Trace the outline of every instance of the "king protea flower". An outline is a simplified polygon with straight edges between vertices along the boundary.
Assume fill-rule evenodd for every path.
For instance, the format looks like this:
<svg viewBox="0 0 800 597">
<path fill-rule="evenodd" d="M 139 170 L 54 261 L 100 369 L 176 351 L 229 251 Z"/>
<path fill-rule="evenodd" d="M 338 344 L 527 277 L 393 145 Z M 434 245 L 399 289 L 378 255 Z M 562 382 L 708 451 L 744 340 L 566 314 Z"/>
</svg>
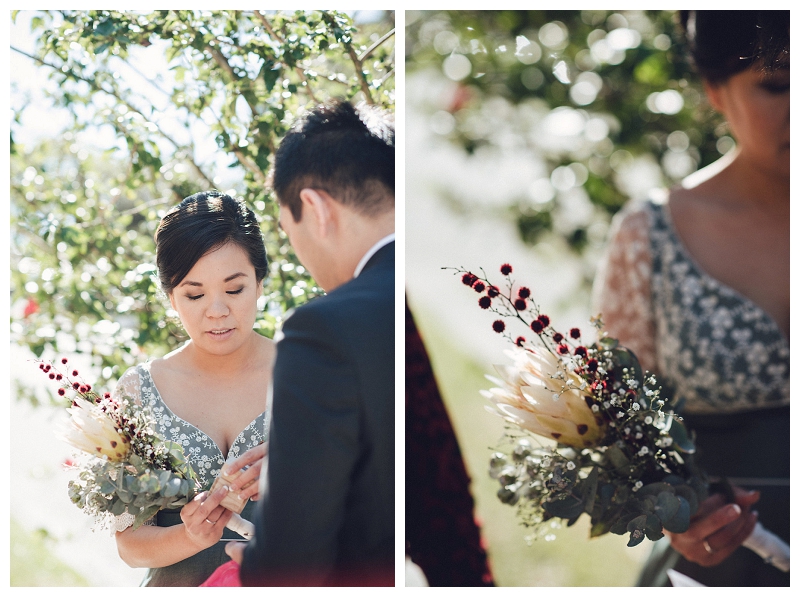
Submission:
<svg viewBox="0 0 800 597">
<path fill-rule="evenodd" d="M 593 446 L 603 439 L 606 430 L 604 421 L 593 413 L 586 400 L 588 394 L 585 382 L 568 368 L 562 365 L 559 357 L 545 350 L 535 351 L 517 349 L 507 352 L 515 361 L 514 366 L 494 366 L 503 380 L 486 376 L 499 386 L 488 391 L 482 390 L 481 394 L 494 403 L 496 412 L 506 420 L 535 434 L 555 440 L 563 444 L 579 448 Z"/>
<path fill-rule="evenodd" d="M 60 437 L 75 448 L 97 456 L 104 455 L 112 461 L 122 461 L 128 453 L 130 446 L 128 439 L 117 430 L 113 420 L 96 405 L 80 397 L 76 397 L 69 411 L 71 419 L 61 430 Z"/>
</svg>

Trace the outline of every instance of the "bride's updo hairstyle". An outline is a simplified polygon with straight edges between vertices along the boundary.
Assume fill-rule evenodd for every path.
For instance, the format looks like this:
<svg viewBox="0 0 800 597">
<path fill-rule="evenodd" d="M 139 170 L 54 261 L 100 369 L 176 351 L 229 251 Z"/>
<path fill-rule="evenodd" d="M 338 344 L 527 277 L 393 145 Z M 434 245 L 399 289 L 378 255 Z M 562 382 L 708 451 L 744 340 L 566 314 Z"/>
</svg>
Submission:
<svg viewBox="0 0 800 597">
<path fill-rule="evenodd" d="M 156 249 L 156 261 L 161 288 L 168 296 L 178 286 L 200 258 L 230 242 L 244 250 L 255 270 L 256 279 L 259 283 L 267 276 L 268 264 L 263 237 L 254 213 L 243 201 L 217 191 L 208 191 L 189 196 L 165 215 L 160 223 L 155 235 Z"/>
<path fill-rule="evenodd" d="M 680 21 L 685 33 L 691 60 L 695 69 L 702 78 L 712 85 L 723 83 L 730 77 L 755 65 L 768 71 L 789 65 L 789 11 L 755 11 L 733 10 L 707 11 L 685 11 L 680 11 Z"/>
</svg>

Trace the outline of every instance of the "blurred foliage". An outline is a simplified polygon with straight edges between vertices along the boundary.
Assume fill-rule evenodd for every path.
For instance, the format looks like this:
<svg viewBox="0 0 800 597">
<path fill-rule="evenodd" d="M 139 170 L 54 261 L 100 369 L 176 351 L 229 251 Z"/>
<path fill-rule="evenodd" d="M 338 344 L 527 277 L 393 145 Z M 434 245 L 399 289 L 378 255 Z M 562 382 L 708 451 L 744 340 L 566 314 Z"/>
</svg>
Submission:
<svg viewBox="0 0 800 597">
<path fill-rule="evenodd" d="M 51 549 L 54 539 L 46 529 L 40 528 L 31 532 L 23 528 L 15 519 L 11 517 L 10 524 L 10 587 L 47 587 L 90 586 L 89 582 L 84 577 L 54 555 Z"/>
<path fill-rule="evenodd" d="M 410 82 L 416 75 L 442 83 L 443 93 L 415 106 L 428 120 L 428 128 L 471 155 L 497 152 L 530 154 L 543 175 L 499 207 L 516 222 L 521 239 L 532 246 L 545 239 L 570 247 L 574 253 L 586 255 L 603 244 L 610 218 L 630 197 L 639 197 L 654 186 L 670 185 L 715 160 L 734 145 L 723 122 L 708 106 L 699 80 L 690 69 L 675 11 L 545 11 L 408 11 L 406 19 L 406 72 Z M 450 205 L 455 198 L 444 197 Z"/>
<path fill-rule="evenodd" d="M 394 109 L 394 14 L 388 11 L 358 26 L 342 12 L 208 11 L 162 11 L 146 12 L 88 11 L 46 11 L 27 13 L 37 45 L 33 55 L 11 46 L 46 71 L 52 83 L 45 91 L 51 110 L 69 114 L 69 125 L 41 141 L 24 145 L 18 141 L 30 98 L 12 102 L 11 145 L 11 340 L 29 347 L 39 357 L 44 351 L 89 353 L 106 380 L 146 357 L 160 356 L 186 338 L 157 286 L 153 235 L 163 213 L 188 195 L 215 187 L 221 179 L 218 162 L 233 169 L 241 183 L 226 191 L 242 197 L 261 219 L 270 265 L 256 327 L 270 337 L 284 312 L 322 292 L 298 262 L 284 234 L 277 228 L 278 205 L 267 185 L 274 150 L 298 113 L 333 96 Z M 210 158 L 199 158 L 197 135 L 215 137 L 218 152 Z M 107 146 L 97 148 L 89 139 L 113 139 Z M 152 66 L 164 63 L 163 74 Z M 12 11 L 12 25 L 21 15 Z"/>
</svg>

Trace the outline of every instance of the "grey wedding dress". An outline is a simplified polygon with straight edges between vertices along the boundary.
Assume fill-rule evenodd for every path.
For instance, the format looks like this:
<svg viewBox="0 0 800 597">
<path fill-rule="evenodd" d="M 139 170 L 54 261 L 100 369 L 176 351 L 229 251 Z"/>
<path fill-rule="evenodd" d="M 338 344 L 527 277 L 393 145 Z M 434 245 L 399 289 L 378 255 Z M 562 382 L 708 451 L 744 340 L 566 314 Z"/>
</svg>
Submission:
<svg viewBox="0 0 800 597">
<path fill-rule="evenodd" d="M 595 306 L 609 324 L 608 332 L 634 351 L 645 368 L 657 373 L 666 396 L 670 396 L 689 427 L 697 433 L 697 460 L 710 476 L 725 478 L 733 485 L 761 491 L 761 497 L 754 507 L 762 525 L 789 543 L 789 342 L 774 320 L 748 298 L 705 273 L 683 245 L 672 222 L 667 197 L 653 198 L 646 202 L 630 205 L 614 221 L 609 249 L 595 285 Z M 788 586 L 789 575 L 762 561 L 756 554 L 742 546 L 718 566 L 706 567 L 691 563 L 671 549 L 667 538 L 657 542 L 639 581 L 642 586 L 669 586 L 665 570 L 672 568 L 708 586 Z"/>
<path fill-rule="evenodd" d="M 158 433 L 167 439 L 182 445 L 188 460 L 197 474 L 203 489 L 208 489 L 219 474 L 226 457 L 212 439 L 202 431 L 173 413 L 164 402 L 150 374 L 150 362 L 129 369 L 119 381 L 114 392 L 115 397 L 126 396 L 151 409 L 155 419 Z M 241 536 L 226 528 L 222 540 L 215 545 L 170 566 L 148 569 L 140 586 L 199 586 L 221 565 L 231 559 L 224 552 L 225 542 L 232 540 L 242 540 Z M 228 459 L 236 458 L 248 450 L 266 441 L 266 412 L 261 414 L 242 430 L 232 444 L 227 455 Z M 180 509 L 161 511 L 147 523 L 162 526 L 181 524 Z M 242 513 L 243 518 L 250 520 L 255 512 L 254 503 L 249 500 Z M 130 524 L 130 520 L 122 520 L 116 529 L 121 531 Z"/>
</svg>

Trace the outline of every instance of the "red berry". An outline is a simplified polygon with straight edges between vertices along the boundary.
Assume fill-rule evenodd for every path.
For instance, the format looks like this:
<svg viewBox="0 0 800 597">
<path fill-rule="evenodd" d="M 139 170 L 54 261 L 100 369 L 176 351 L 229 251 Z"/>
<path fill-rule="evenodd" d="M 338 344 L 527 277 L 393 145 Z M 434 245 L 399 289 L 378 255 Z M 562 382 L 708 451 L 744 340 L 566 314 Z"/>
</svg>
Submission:
<svg viewBox="0 0 800 597">
<path fill-rule="evenodd" d="M 564 337 L 563 336 L 563 335 L 557 332 L 553 334 L 553 340 L 557 343 L 561 343 Z"/>
<path fill-rule="evenodd" d="M 504 275 L 508 275 L 513 271 L 511 265 L 506 263 L 507 264 L 503 264 L 500 268 L 501 273 Z"/>
<path fill-rule="evenodd" d="M 483 292 L 485 288 L 486 288 L 484 283 L 480 281 L 476 281 L 473 285 L 473 288 L 476 292 L 481 293 Z"/>
<path fill-rule="evenodd" d="M 490 287 L 489 285 L 487 292 L 488 296 L 493 298 L 499 295 L 499 289 L 495 286 L 491 285 Z"/>
<path fill-rule="evenodd" d="M 473 274 L 469 272 L 466 272 L 462 277 L 462 281 L 465 285 L 470 286 L 472 286 L 477 279 L 477 277 Z"/>
<path fill-rule="evenodd" d="M 525 338 L 521 336 L 519 336 L 516 340 L 516 345 L 520 347 L 525 343 Z"/>
<path fill-rule="evenodd" d="M 521 298 L 519 298 L 515 300 L 514 305 L 515 309 L 519 311 L 523 311 L 527 308 L 527 304 L 525 300 Z"/>
<path fill-rule="evenodd" d="M 538 319 L 544 328 L 548 327 L 550 323 L 549 317 L 547 315 L 541 314 L 538 318 Z"/>
<path fill-rule="evenodd" d="M 55 374 L 51 372 L 48 377 L 49 377 L 50 380 L 55 379 Z"/>
<path fill-rule="evenodd" d="M 59 396 L 64 396 L 66 393 L 65 389 L 63 388 L 59 388 L 58 391 Z"/>
<path fill-rule="evenodd" d="M 72 372 L 72 376 L 76 377 L 77 375 L 78 377 L 79 373 L 77 370 L 73 370 Z"/>
<path fill-rule="evenodd" d="M 582 346 L 580 346 L 575 349 L 574 353 L 576 356 L 579 355 L 585 358 L 588 354 L 586 348 Z"/>
<path fill-rule="evenodd" d="M 491 305 L 491 299 L 487 296 L 483 296 L 478 300 L 479 306 L 483 309 L 488 309 Z"/>
<path fill-rule="evenodd" d="M 61 361 L 62 364 L 67 364 L 68 360 L 67 358 L 62 358 Z"/>
<path fill-rule="evenodd" d="M 57 375 L 56 373 L 56 380 L 60 381 L 60 380 L 64 379 L 63 378 L 62 374 L 58 373 Z"/>
<path fill-rule="evenodd" d="M 580 338 L 581 334 L 579 329 L 577 328 L 572 328 L 570 331 L 570 335 L 573 339 L 577 339 Z"/>
<path fill-rule="evenodd" d="M 538 334 L 541 334 L 544 329 L 544 327 L 541 322 L 537 319 L 532 322 L 530 326 L 533 331 Z"/>
<path fill-rule="evenodd" d="M 526 287 L 521 287 L 518 291 L 518 296 L 521 298 L 525 299 L 529 297 L 530 297 L 531 293 L 530 289 Z"/>
<path fill-rule="evenodd" d="M 73 382 L 72 386 L 74 390 L 78 390 L 80 388 L 80 384 L 77 382 Z"/>
<path fill-rule="evenodd" d="M 587 364 L 587 369 L 592 372 L 596 371 L 598 367 L 598 363 L 596 359 L 590 359 L 588 363 Z"/>
<path fill-rule="evenodd" d="M 562 344 L 559 344 L 558 349 L 559 354 L 565 355 L 569 354 L 569 349 L 566 345 Z"/>
<path fill-rule="evenodd" d="M 504 331 L 505 327 L 505 323 L 501 320 L 497 320 L 493 322 L 492 327 L 494 331 L 498 333 L 502 333 Z"/>
</svg>

